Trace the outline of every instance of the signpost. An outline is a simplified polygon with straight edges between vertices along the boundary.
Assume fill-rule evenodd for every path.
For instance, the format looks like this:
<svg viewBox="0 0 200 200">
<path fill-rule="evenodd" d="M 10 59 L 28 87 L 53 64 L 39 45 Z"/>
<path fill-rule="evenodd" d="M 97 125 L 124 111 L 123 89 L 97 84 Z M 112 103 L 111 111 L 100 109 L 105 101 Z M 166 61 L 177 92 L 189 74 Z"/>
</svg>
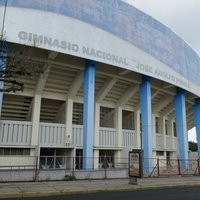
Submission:
<svg viewBox="0 0 200 200">
<path fill-rule="evenodd" d="M 132 184 L 137 185 L 137 178 L 141 178 L 143 177 L 143 173 L 142 158 L 142 151 L 137 149 L 135 151 L 133 148 L 133 150 L 129 152 L 129 172 L 130 182 L 128 183 Z"/>
</svg>

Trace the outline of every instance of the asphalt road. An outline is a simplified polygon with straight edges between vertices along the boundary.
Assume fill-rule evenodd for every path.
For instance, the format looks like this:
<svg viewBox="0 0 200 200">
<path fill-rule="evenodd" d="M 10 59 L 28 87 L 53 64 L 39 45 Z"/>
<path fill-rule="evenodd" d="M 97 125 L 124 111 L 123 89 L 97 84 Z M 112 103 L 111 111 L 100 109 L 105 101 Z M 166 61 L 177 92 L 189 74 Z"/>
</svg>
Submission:
<svg viewBox="0 0 200 200">
<path fill-rule="evenodd" d="M 81 194 L 77 194 L 53 197 L 49 197 L 21 198 L 16 198 L 11 200 L 23 200 L 21 199 L 28 200 L 200 200 L 200 187 L 194 187 L 192 188 L 178 188 L 166 189 L 152 190 L 136 191 L 116 192 L 103 192 L 99 193 Z"/>
</svg>

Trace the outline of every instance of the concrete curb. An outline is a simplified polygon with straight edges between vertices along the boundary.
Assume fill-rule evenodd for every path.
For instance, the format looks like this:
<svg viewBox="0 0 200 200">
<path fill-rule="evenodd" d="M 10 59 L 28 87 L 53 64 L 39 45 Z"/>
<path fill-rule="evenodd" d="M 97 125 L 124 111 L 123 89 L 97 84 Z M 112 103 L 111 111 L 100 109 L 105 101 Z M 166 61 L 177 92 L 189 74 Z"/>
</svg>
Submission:
<svg viewBox="0 0 200 200">
<path fill-rule="evenodd" d="M 59 196 L 69 194 L 75 194 L 79 193 L 84 194 L 89 193 L 108 192 L 116 192 L 114 191 L 123 192 L 127 191 L 146 190 L 167 189 L 168 188 L 177 188 L 200 187 L 200 183 L 193 183 L 189 184 L 182 184 L 174 185 L 176 184 L 166 185 L 148 185 L 144 186 L 140 185 L 128 185 L 124 187 L 117 187 L 105 188 L 99 189 L 101 188 L 95 189 L 83 189 L 85 190 L 79 189 L 62 190 L 52 191 L 33 192 L 24 192 L 6 193 L 0 193 L 0 199 L 13 198 L 35 197 L 40 197 L 55 196 Z"/>
</svg>

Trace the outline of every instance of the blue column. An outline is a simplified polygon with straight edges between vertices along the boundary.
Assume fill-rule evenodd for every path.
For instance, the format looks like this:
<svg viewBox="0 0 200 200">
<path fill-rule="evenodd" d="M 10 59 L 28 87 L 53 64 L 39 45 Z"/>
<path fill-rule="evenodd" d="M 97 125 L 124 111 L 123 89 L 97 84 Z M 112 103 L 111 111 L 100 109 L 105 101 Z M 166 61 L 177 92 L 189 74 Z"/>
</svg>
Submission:
<svg viewBox="0 0 200 200">
<path fill-rule="evenodd" d="M 148 173 L 152 171 L 153 166 L 152 153 L 152 122 L 151 95 L 151 86 L 150 77 L 144 76 L 143 75 L 142 83 L 140 87 L 140 103 L 141 109 L 142 129 L 142 146 L 143 150 L 144 166 L 144 171 Z"/>
<path fill-rule="evenodd" d="M 94 101 L 95 81 L 95 62 L 93 61 L 87 60 L 86 63 L 84 74 L 84 101 L 83 120 L 83 168 L 87 170 L 89 170 L 93 168 L 93 144 L 94 124 Z"/>
<path fill-rule="evenodd" d="M 188 167 L 188 146 L 187 131 L 186 116 L 185 97 L 185 90 L 178 88 L 177 90 L 177 94 L 174 99 L 175 106 L 176 122 L 176 126 L 178 139 L 179 149 L 179 159 L 181 160 L 180 165 L 181 169 L 187 169 Z"/>
<path fill-rule="evenodd" d="M 198 150 L 198 155 L 200 158 L 200 98 L 199 98 L 195 100 L 195 104 L 193 108 L 194 116 L 195 125 L 196 131 L 197 140 Z"/>
<path fill-rule="evenodd" d="M 7 42 L 2 41 L 0 44 L 1 45 L 0 48 L 0 72 L 4 67 L 5 69 L 6 64 L 7 48 Z M 1 82 L 1 79 L 5 78 L 4 77 L 0 77 L 0 116 L 1 116 L 2 103 L 3 99 L 3 92 L 1 92 L 2 88 L 3 90 L 4 84 L 2 80 Z"/>
</svg>

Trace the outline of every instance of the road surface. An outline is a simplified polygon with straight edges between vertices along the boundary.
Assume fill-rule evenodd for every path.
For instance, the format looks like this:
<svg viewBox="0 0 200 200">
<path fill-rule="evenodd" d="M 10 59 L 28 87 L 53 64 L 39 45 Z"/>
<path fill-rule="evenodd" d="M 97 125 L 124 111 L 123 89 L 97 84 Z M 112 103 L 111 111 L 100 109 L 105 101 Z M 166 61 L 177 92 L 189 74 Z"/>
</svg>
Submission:
<svg viewBox="0 0 200 200">
<path fill-rule="evenodd" d="M 194 187 L 192 188 L 176 188 L 166 189 L 148 190 L 144 190 L 120 192 L 103 192 L 99 193 L 81 194 L 75 194 L 71 195 L 47 197 L 23 198 L 16 198 L 11 200 L 36 200 L 34 199 L 41 200 L 200 200 L 200 187 Z"/>
</svg>

